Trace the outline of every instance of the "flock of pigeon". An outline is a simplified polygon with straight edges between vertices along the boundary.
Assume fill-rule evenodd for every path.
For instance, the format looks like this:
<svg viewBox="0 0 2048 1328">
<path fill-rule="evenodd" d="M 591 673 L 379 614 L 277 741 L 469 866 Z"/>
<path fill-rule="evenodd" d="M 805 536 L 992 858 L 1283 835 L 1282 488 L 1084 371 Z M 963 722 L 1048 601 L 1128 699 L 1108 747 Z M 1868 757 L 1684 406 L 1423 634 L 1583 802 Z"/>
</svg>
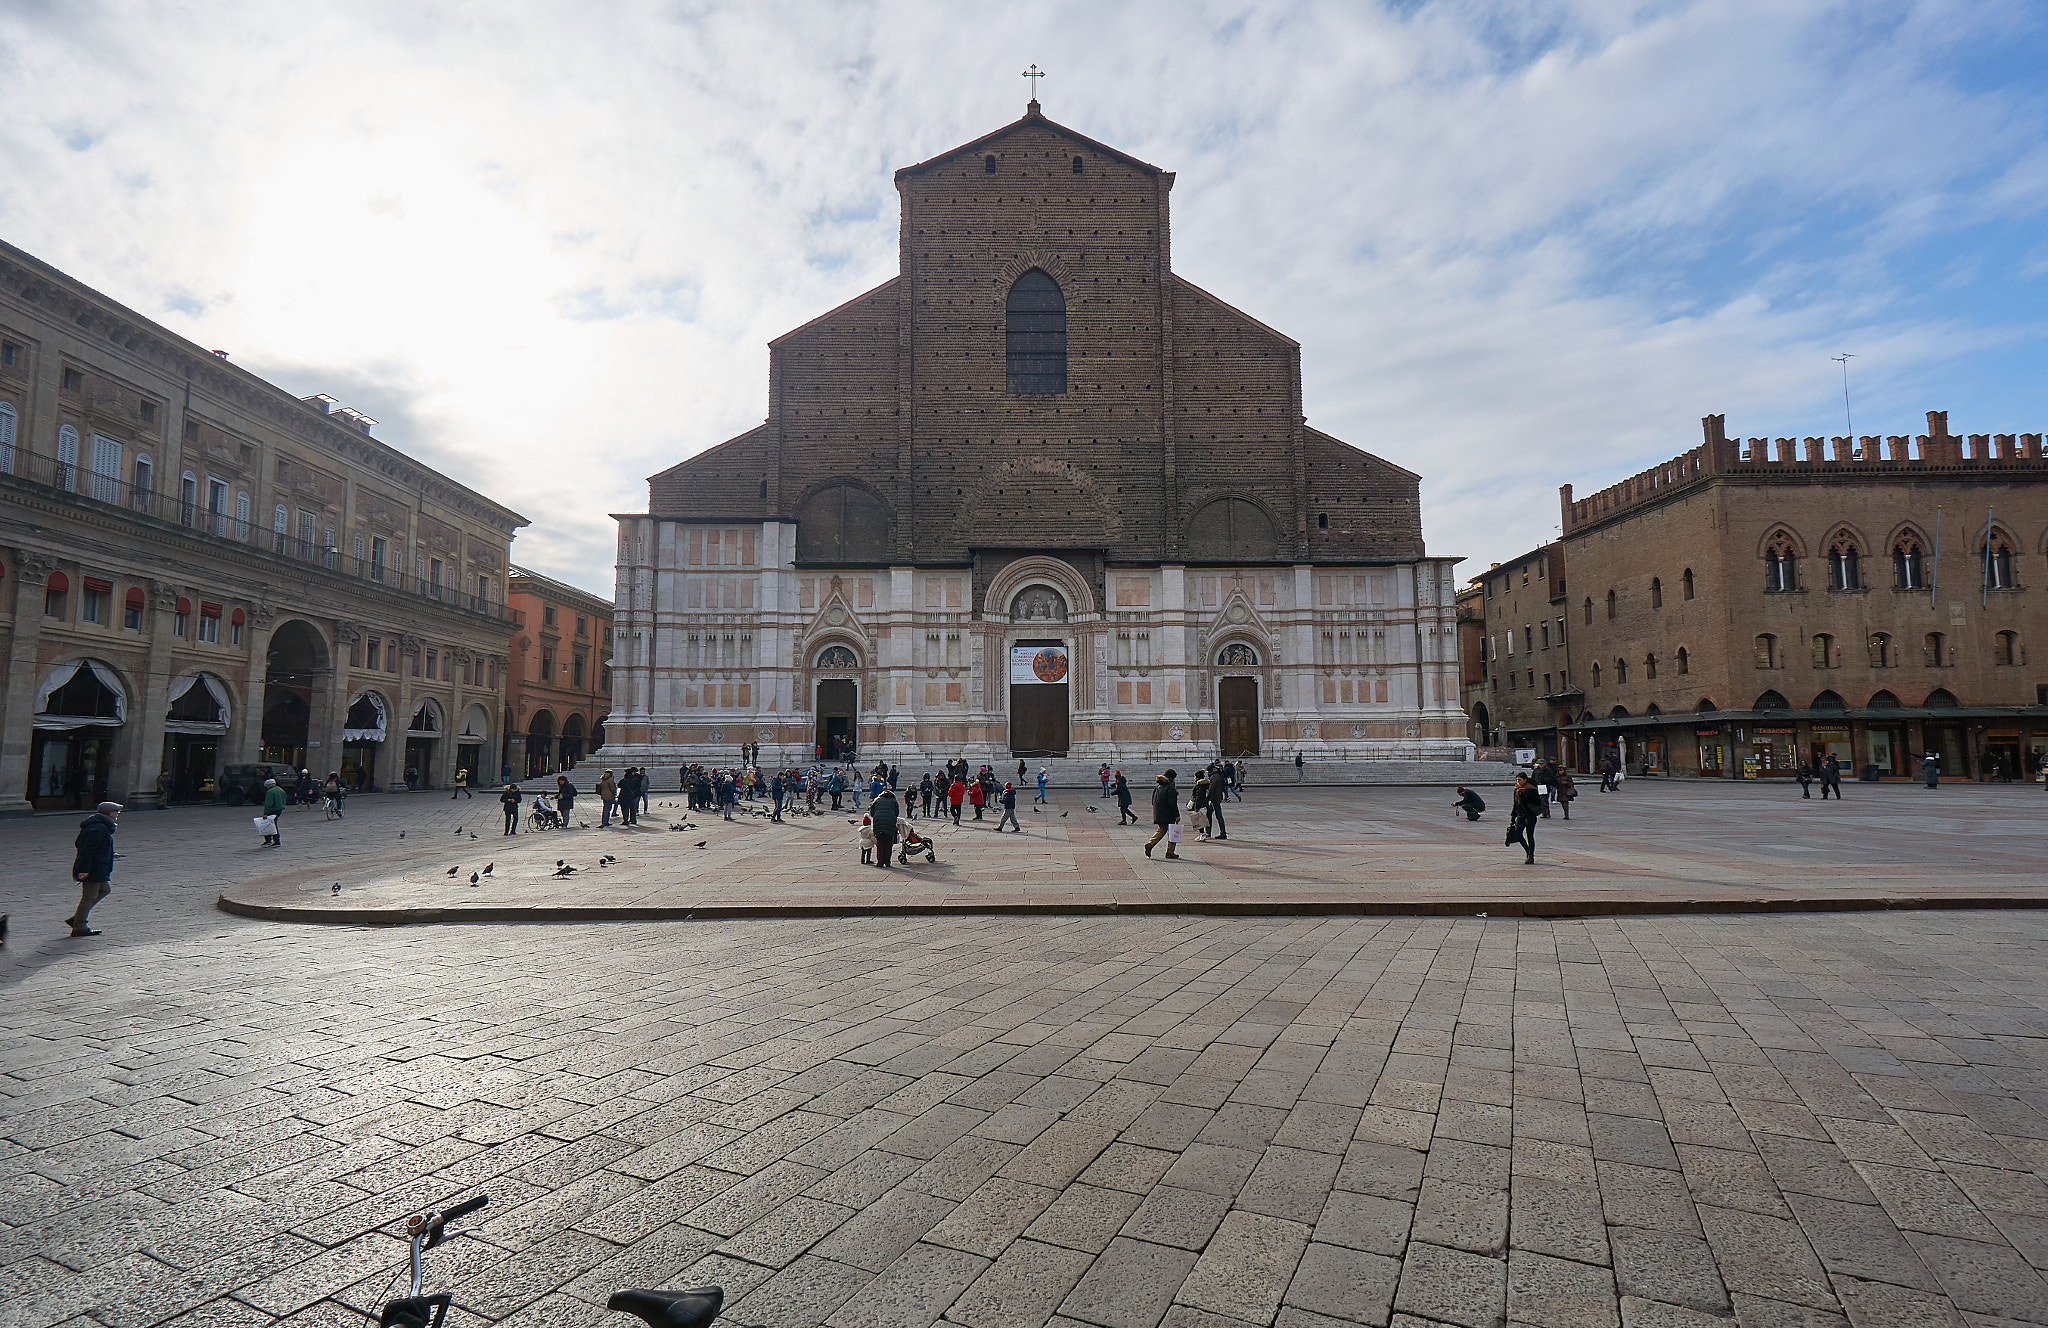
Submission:
<svg viewBox="0 0 2048 1328">
<path fill-rule="evenodd" d="M 564 880 L 581 870 L 576 866 L 567 864 L 566 859 L 558 859 L 551 877 Z M 472 887 L 478 887 L 482 880 L 492 876 L 496 864 L 492 861 L 479 871 L 471 872 L 468 883 Z M 677 832 L 699 829 L 696 823 L 685 822 L 669 823 L 668 829 Z M 607 868 L 618 861 L 617 856 L 609 854 L 599 858 L 598 868 Z M 785 808 L 785 815 L 813 815 L 817 814 L 793 806 Z M 753 815 L 768 817 L 772 814 L 764 808 L 747 808 Z M 448 868 L 447 877 L 457 877 L 461 870 L 460 865 Z M 694 847 L 700 850 L 708 849 L 708 840 L 695 842 Z M 332 893 L 338 896 L 341 892 L 340 882 L 335 882 Z M 1087 805 L 1086 810 L 1092 814 L 1100 811 L 1096 805 Z M 454 833 L 458 837 L 465 833 L 465 828 L 458 826 Z M 1032 809 L 1042 814 L 1047 810 L 1041 806 Z M 402 829 L 398 835 L 402 841 L 407 835 Z M 474 841 L 478 835 L 469 831 L 469 838 Z M 1064 819 L 1070 813 L 1063 811 L 1059 815 Z M 672 804 L 663 803 L 658 805 L 668 809 Z M 858 824 L 857 820 L 849 819 L 848 824 Z"/>
</svg>

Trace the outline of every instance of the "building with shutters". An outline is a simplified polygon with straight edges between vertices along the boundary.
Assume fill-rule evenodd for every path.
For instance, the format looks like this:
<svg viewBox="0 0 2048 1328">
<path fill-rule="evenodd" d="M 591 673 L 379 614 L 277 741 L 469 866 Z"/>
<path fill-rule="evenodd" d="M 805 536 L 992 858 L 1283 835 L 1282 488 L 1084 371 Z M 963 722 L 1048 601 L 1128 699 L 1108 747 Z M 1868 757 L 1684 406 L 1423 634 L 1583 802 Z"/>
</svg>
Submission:
<svg viewBox="0 0 2048 1328">
<path fill-rule="evenodd" d="M 2041 434 L 1951 435 L 1945 412 L 1929 412 L 1924 435 L 1729 439 L 1722 416 L 1706 416 L 1701 446 L 1592 495 L 1561 489 L 1563 561 L 1571 577 L 1553 587 L 1552 604 L 1569 620 L 1572 691 L 1540 698 L 1577 719 L 1562 726 L 1566 757 L 1585 770 L 1612 759 L 1634 774 L 1791 779 L 1801 764 L 1835 756 L 1852 778 L 1917 779 L 1931 751 L 1945 777 L 2007 779 L 2034 774 L 2048 756 L 2048 665 L 2031 665 L 2031 650 L 2048 638 L 2048 519 L 2048 461 Z"/>
<path fill-rule="evenodd" d="M 513 619 L 501 769 L 507 778 L 528 779 L 574 769 L 585 755 L 605 743 L 604 727 L 611 697 L 612 605 L 603 598 L 517 565 L 509 577 Z"/>
<path fill-rule="evenodd" d="M 507 662 L 509 542 L 522 517 L 371 437 L 372 421 L 323 397 L 300 399 L 110 300 L 22 251 L 0 243 L 0 643 L 8 662 L 0 732 L 0 812 L 213 797 L 227 767 L 264 761 L 343 776 L 356 788 L 442 787 L 460 766 L 485 779 L 496 772 Z"/>
<path fill-rule="evenodd" d="M 651 478 L 647 512 L 620 515 L 609 764 L 732 758 L 749 741 L 781 760 L 847 751 L 898 758 L 1062 754 L 1080 757 L 1461 757 L 1471 750 L 1458 692 L 1452 559 L 1425 553 L 1416 475 L 1306 424 L 1297 343 L 1174 273 L 1169 258 L 1171 174 L 1046 119 L 1034 101 L 1019 121 L 900 172 L 900 274 L 771 343 L 766 421 Z"/>
</svg>

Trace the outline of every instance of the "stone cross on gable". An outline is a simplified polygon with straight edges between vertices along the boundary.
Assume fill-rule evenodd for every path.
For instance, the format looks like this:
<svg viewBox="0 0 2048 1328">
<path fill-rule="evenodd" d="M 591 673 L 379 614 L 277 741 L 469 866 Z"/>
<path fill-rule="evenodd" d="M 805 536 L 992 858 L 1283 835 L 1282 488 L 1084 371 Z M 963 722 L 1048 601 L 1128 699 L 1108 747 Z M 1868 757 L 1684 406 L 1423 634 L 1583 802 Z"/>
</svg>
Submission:
<svg viewBox="0 0 2048 1328">
<path fill-rule="evenodd" d="M 1030 103 L 1034 108 L 1037 104 L 1036 89 L 1036 80 L 1045 76 L 1043 71 L 1039 70 L 1034 61 L 1021 76 L 1030 81 L 1028 85 L 1031 89 L 1030 98 Z"/>
</svg>

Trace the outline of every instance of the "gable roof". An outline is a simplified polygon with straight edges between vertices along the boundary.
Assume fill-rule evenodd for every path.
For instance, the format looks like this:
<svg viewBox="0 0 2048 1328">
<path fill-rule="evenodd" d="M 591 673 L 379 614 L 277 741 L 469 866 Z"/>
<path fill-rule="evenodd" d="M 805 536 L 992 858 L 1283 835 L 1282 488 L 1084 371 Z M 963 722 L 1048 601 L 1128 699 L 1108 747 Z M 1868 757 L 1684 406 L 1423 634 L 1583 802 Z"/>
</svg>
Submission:
<svg viewBox="0 0 2048 1328">
<path fill-rule="evenodd" d="M 1027 126 L 1049 130 L 1082 146 L 1145 172 L 1171 180 L 1173 174 L 1044 117 L 1038 110 L 1035 99 L 1021 118 L 967 143 L 951 148 L 923 161 L 897 170 L 894 177 L 898 180 L 933 169 L 957 156 L 976 152 Z"/>
</svg>

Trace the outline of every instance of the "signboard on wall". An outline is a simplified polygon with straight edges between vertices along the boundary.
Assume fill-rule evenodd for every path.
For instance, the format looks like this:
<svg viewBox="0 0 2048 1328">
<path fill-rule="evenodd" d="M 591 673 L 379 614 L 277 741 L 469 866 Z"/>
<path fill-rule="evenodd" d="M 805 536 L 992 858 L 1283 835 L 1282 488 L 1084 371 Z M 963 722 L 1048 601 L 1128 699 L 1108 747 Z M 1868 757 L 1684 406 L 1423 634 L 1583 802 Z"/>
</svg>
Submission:
<svg viewBox="0 0 2048 1328">
<path fill-rule="evenodd" d="M 1012 646 L 1010 652 L 1009 679 L 1012 685 L 1063 684 L 1068 681 L 1069 661 L 1066 647 L 1062 645 L 1039 645 L 1035 646 Z"/>
</svg>

